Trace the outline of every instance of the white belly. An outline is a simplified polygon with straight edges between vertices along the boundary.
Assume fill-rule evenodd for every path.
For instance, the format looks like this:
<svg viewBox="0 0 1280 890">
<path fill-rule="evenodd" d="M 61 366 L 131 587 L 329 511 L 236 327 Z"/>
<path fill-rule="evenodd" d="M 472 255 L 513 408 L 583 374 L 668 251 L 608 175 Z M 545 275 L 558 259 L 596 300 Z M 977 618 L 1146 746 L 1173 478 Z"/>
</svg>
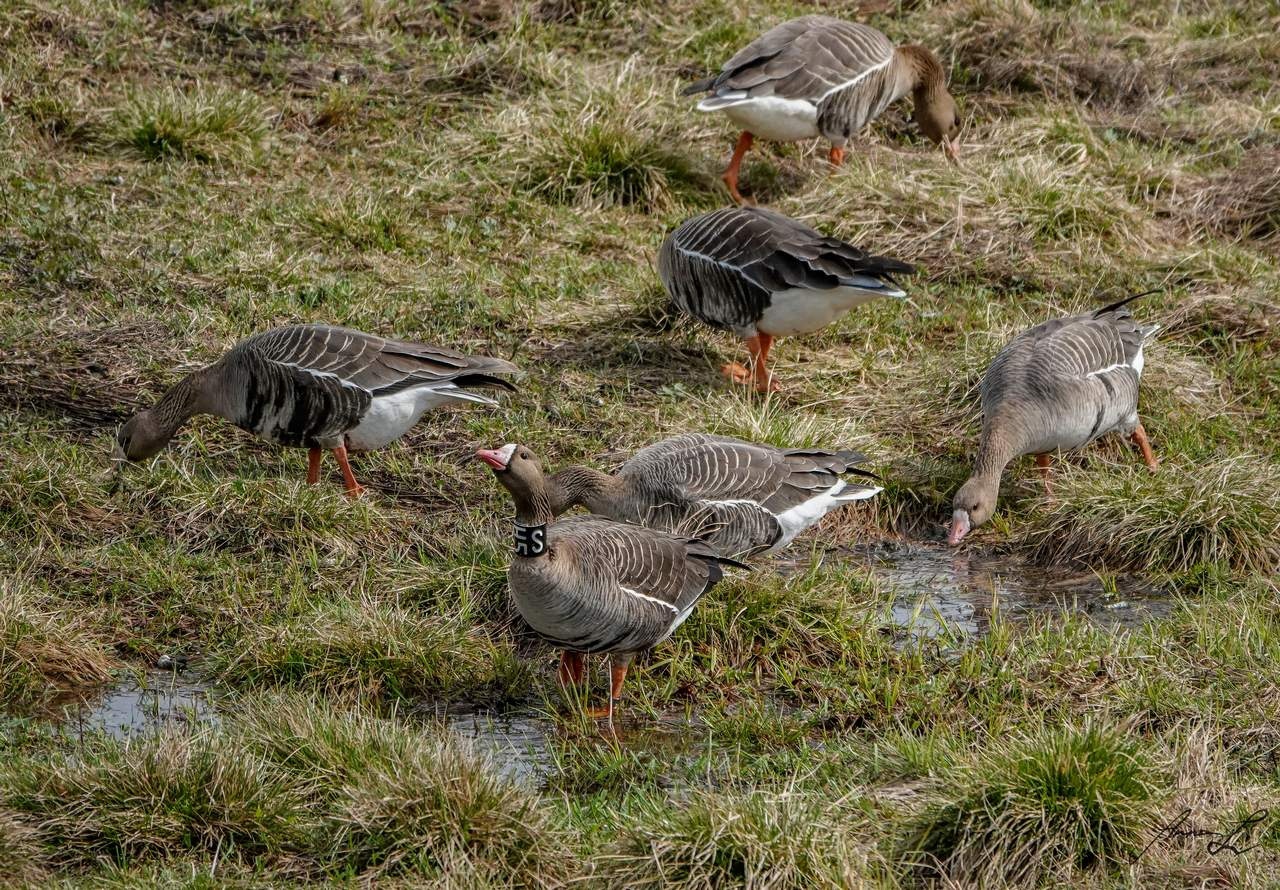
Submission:
<svg viewBox="0 0 1280 890">
<path fill-rule="evenodd" d="M 491 399 L 460 388 L 451 383 L 437 383 L 399 392 L 391 396 L 375 397 L 369 409 L 356 427 L 347 433 L 347 445 L 353 450 L 370 450 L 380 448 L 403 436 L 421 417 L 426 411 L 451 403 L 462 402 L 492 403 Z"/>
<path fill-rule="evenodd" d="M 774 293 L 769 306 L 765 310 L 756 326 L 759 331 L 775 336 L 782 336 L 814 332 L 824 327 L 841 315 L 858 306 L 883 296 L 901 296 L 901 291 L 888 290 L 876 292 L 848 286 L 822 290 L 814 290 L 803 288 L 792 288 Z"/>
<path fill-rule="evenodd" d="M 739 127 L 762 139 L 785 142 L 805 140 L 819 136 L 817 121 L 817 105 L 806 100 L 792 100 L 775 97 L 758 97 L 732 101 L 713 99 L 700 104 L 698 109 L 708 111 L 721 110 Z"/>
</svg>

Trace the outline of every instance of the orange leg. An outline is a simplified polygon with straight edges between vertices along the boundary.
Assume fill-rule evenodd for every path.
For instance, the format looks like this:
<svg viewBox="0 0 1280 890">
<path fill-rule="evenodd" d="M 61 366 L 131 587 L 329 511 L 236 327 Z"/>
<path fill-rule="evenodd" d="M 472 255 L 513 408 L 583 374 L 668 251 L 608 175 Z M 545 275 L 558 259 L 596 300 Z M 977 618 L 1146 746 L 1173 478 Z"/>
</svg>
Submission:
<svg viewBox="0 0 1280 890">
<path fill-rule="evenodd" d="M 768 354 L 774 338 L 769 334 L 760 333 L 744 341 L 750 355 L 749 367 L 736 363 L 725 364 L 721 371 L 734 382 L 742 385 L 753 384 L 759 392 L 781 391 L 781 386 L 772 376 L 767 367 Z"/>
<path fill-rule="evenodd" d="M 781 386 L 773 377 L 767 366 L 768 355 L 774 339 L 772 335 L 761 333 L 756 335 L 754 350 L 750 341 L 747 347 L 753 351 L 752 362 L 756 389 L 761 392 L 781 391 Z"/>
<path fill-rule="evenodd" d="M 558 677 L 561 684 L 567 686 L 571 684 L 580 685 L 583 681 L 585 662 L 585 657 L 584 653 L 565 650 L 562 654 L 558 673 Z"/>
<path fill-rule="evenodd" d="M 840 167 L 843 163 L 845 155 L 845 149 L 842 147 L 831 146 L 829 153 L 829 160 L 833 167 Z"/>
<path fill-rule="evenodd" d="M 364 489 L 355 479 L 348 461 L 347 450 L 345 446 L 338 446 L 333 452 L 340 466 L 344 480 L 347 495 L 354 498 L 362 493 Z"/>
<path fill-rule="evenodd" d="M 1046 496 L 1052 499 L 1053 493 L 1053 489 L 1051 479 L 1051 469 L 1050 456 L 1048 453 L 1036 454 L 1035 459 L 1036 466 L 1040 469 L 1042 476 L 1042 481 Z"/>
<path fill-rule="evenodd" d="M 315 448 L 309 449 L 309 456 L 307 482 L 310 486 L 318 483 L 322 457 L 322 453 L 321 449 Z"/>
<path fill-rule="evenodd" d="M 604 717 L 612 720 L 615 704 L 621 697 L 622 690 L 629 664 L 629 659 L 623 660 L 614 657 L 611 661 L 611 679 L 610 698 L 606 708 L 592 708 L 587 711 L 588 716 L 596 718 Z"/>
<path fill-rule="evenodd" d="M 1137 445 L 1141 452 L 1144 460 L 1148 468 L 1153 472 L 1157 471 L 1159 465 L 1154 453 L 1151 445 L 1144 428 L 1140 422 L 1130 437 L 1131 441 Z"/>
<path fill-rule="evenodd" d="M 728 188 L 733 200 L 740 205 L 746 203 L 738 188 L 738 182 L 740 167 L 743 157 L 753 144 L 753 135 L 745 130 L 739 137 L 729 164 L 722 175 L 723 180 Z"/>
</svg>

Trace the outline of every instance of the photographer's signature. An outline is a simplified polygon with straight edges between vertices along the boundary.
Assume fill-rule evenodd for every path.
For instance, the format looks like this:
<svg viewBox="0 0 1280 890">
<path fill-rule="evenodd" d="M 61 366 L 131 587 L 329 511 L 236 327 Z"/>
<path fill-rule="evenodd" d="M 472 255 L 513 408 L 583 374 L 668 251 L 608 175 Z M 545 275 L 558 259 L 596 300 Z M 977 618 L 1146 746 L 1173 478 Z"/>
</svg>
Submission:
<svg viewBox="0 0 1280 890">
<path fill-rule="evenodd" d="M 1172 839 L 1189 840 L 1199 838 L 1209 838 L 1205 850 L 1211 855 L 1226 853 L 1240 855 L 1258 846 L 1253 836 L 1258 826 L 1269 819 L 1269 809 L 1261 808 L 1235 822 L 1227 824 L 1223 830 L 1214 830 L 1197 828 L 1190 824 L 1192 810 L 1188 808 L 1181 812 L 1174 820 L 1159 828 L 1155 835 L 1138 856 L 1140 858 L 1161 839 Z"/>
</svg>

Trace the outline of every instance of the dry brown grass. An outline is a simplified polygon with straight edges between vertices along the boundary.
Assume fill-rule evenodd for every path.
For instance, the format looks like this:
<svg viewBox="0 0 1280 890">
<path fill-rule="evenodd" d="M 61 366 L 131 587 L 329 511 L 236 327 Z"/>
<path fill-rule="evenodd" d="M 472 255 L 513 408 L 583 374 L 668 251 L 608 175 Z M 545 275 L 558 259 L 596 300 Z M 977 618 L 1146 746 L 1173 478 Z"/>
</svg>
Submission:
<svg viewBox="0 0 1280 890">
<path fill-rule="evenodd" d="M 1220 173 L 1203 178 L 1181 197 L 1179 204 L 1182 217 L 1199 226 L 1204 226 L 1231 239 L 1249 239 L 1274 252 L 1280 251 L 1280 148 L 1261 147 L 1247 150 L 1237 165 Z"/>
</svg>

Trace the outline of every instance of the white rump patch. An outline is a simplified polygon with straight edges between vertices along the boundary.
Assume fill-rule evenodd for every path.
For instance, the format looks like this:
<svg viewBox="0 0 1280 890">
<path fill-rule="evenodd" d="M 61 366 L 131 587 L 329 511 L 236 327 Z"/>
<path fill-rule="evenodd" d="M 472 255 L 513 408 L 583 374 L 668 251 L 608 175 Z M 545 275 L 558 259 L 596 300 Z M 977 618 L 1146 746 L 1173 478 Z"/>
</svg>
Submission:
<svg viewBox="0 0 1280 890">
<path fill-rule="evenodd" d="M 776 515 L 783 532 L 781 539 L 767 552 L 775 552 L 786 546 L 800 533 L 817 522 L 828 513 L 850 502 L 869 499 L 883 490 L 878 486 L 850 488 L 847 482 L 841 478 L 832 487 L 792 508 Z"/>
<path fill-rule="evenodd" d="M 752 97 L 741 93 L 707 98 L 697 105 L 699 111 L 722 111 L 739 127 L 762 139 L 785 142 L 802 140 L 817 137 L 817 105 L 809 100 L 799 99 L 787 99 L 775 96 Z"/>
<path fill-rule="evenodd" d="M 353 450 L 369 450 L 382 447 L 401 437 L 429 410 L 448 404 L 462 402 L 475 402 L 494 405 L 493 399 L 462 389 L 451 382 L 425 382 L 421 385 L 400 391 L 389 396 L 375 396 L 359 424 L 347 433 L 348 443 Z"/>
<path fill-rule="evenodd" d="M 881 297 L 902 297 L 905 293 L 888 285 L 882 285 L 879 290 L 852 286 L 842 286 L 825 290 L 797 287 L 775 292 L 757 324 L 759 330 L 775 336 L 811 333 L 824 327 L 851 309 Z"/>
</svg>

